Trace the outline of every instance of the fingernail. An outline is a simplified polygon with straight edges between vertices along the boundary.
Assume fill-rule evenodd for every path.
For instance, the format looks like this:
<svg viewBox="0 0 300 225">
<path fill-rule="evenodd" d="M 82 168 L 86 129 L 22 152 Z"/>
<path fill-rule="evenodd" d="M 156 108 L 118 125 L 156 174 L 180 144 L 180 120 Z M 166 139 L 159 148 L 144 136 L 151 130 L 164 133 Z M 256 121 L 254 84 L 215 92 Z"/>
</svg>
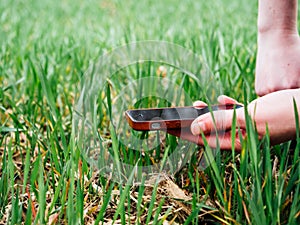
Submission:
<svg viewBox="0 0 300 225">
<path fill-rule="evenodd" d="M 193 135 L 199 135 L 201 131 L 204 131 L 205 129 L 205 124 L 201 122 L 196 122 L 198 123 L 193 123 L 191 126 L 191 131 Z"/>
</svg>

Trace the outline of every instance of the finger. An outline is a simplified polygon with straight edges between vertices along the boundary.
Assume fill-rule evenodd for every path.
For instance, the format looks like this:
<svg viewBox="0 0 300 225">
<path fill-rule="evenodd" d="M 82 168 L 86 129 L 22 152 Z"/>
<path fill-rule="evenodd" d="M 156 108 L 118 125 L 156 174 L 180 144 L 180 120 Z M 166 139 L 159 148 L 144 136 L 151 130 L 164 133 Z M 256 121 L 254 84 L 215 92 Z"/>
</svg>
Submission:
<svg viewBox="0 0 300 225">
<path fill-rule="evenodd" d="M 169 129 L 171 130 L 167 130 L 167 133 L 185 140 L 192 142 L 196 144 L 204 146 L 205 145 L 205 141 L 202 139 L 202 135 L 201 134 L 197 136 L 193 135 L 188 129 Z M 218 136 L 219 141 L 221 141 L 222 145 L 223 148 L 227 149 L 231 149 L 231 144 L 230 140 L 231 140 L 230 132 L 226 132 L 217 136 L 214 132 L 213 134 L 205 135 L 206 142 L 210 147 L 215 148 L 217 147 L 217 138 Z"/>
<path fill-rule="evenodd" d="M 195 101 L 193 104 L 194 107 L 206 107 L 207 105 L 205 102 L 201 101 L 197 100 L 199 101 Z"/>
<path fill-rule="evenodd" d="M 167 133 L 172 135 L 175 136 L 180 137 L 181 132 L 180 129 L 170 129 L 166 131 Z"/>
<path fill-rule="evenodd" d="M 208 134 L 212 132 L 220 131 L 224 131 L 230 129 L 232 125 L 233 112 L 235 112 L 232 110 L 222 110 L 218 111 L 214 111 L 213 113 L 207 113 L 203 115 L 200 116 L 193 121 L 191 125 L 191 132 L 195 135 L 199 135 L 202 131 L 204 134 Z"/>
<path fill-rule="evenodd" d="M 221 150 L 231 150 L 232 146 L 231 131 L 222 132 L 217 135 L 216 133 L 205 135 L 205 139 L 206 141 L 203 140 L 202 135 L 196 136 L 193 135 L 189 129 L 185 128 L 181 129 L 175 129 L 167 130 L 167 133 L 178 137 L 184 140 L 186 140 L 194 143 L 198 145 L 204 146 L 205 142 L 212 148 L 217 148 L 217 146 L 219 146 Z M 234 144 L 234 147 L 236 151 L 240 151 L 242 147 L 241 143 L 240 134 L 242 135 L 241 138 L 244 139 L 246 135 L 246 134 L 245 130 L 241 129 L 240 132 L 237 128 L 236 131 L 236 136 Z"/>
<path fill-rule="evenodd" d="M 218 98 L 218 100 L 219 104 L 223 105 L 230 104 L 236 104 L 243 105 L 240 103 L 236 100 L 232 98 L 225 95 L 220 95 Z"/>
<path fill-rule="evenodd" d="M 205 135 L 205 141 L 204 140 L 203 140 L 201 135 L 199 136 L 198 137 L 198 144 L 201 145 L 205 145 L 205 142 L 211 147 L 212 148 L 216 148 L 219 146 L 221 150 L 232 150 L 232 144 L 231 131 L 226 131 L 226 132 L 215 134 Z M 241 140 L 243 140 L 245 138 L 246 134 L 245 130 L 241 130 L 239 131 L 237 128 L 236 131 L 234 143 L 234 148 L 236 151 L 240 151 L 242 147 Z M 239 135 L 241 134 L 242 136 Z"/>
<path fill-rule="evenodd" d="M 167 133 L 172 135 L 175 136 L 176 136 L 184 140 L 185 140 L 198 144 L 198 141 L 199 137 L 197 136 L 195 136 L 191 133 L 190 128 L 184 128 L 180 129 L 171 129 L 167 130 Z"/>
</svg>

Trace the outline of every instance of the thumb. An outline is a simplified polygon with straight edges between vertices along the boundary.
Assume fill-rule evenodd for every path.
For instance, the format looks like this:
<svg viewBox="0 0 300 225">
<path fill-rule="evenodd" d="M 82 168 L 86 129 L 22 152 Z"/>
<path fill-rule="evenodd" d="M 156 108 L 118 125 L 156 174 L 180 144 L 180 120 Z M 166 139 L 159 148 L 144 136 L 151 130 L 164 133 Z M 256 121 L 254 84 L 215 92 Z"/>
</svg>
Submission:
<svg viewBox="0 0 300 225">
<path fill-rule="evenodd" d="M 191 132 L 195 135 L 200 135 L 202 131 L 205 134 L 218 131 L 224 131 L 230 129 L 232 125 L 233 113 L 235 112 L 232 110 L 222 110 L 218 111 L 214 111 L 213 113 L 207 113 L 203 115 L 200 116 L 193 121 L 191 125 Z"/>
</svg>

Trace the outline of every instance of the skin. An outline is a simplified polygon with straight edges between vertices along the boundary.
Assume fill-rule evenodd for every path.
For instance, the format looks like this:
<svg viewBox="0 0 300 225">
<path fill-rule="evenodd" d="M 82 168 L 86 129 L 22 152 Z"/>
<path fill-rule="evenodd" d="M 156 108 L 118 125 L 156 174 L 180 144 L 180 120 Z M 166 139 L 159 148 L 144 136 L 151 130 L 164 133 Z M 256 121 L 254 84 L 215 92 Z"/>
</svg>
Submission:
<svg viewBox="0 0 300 225">
<path fill-rule="evenodd" d="M 268 125 L 271 143 L 276 144 L 284 142 L 295 138 L 296 134 L 296 130 L 293 99 L 296 101 L 298 112 L 300 112 L 300 41 L 297 26 L 298 0 L 259 0 L 258 15 L 258 46 L 256 62 L 255 89 L 258 96 L 264 96 L 251 102 L 248 106 L 247 111 L 256 127 L 259 137 L 262 138 L 266 133 L 266 128 Z M 168 133 L 201 145 L 205 144 L 202 138 L 203 133 L 210 147 L 216 147 L 218 138 L 221 149 L 227 150 L 231 149 L 231 130 L 235 129 L 236 134 L 235 147 L 237 151 L 241 149 L 239 134 L 245 137 L 246 133 L 246 128 L 244 112 L 243 108 L 236 109 L 237 127 L 232 127 L 233 110 L 218 111 L 213 113 L 215 121 L 213 120 L 211 112 L 197 118 L 191 125 L 191 129 L 177 130 L 170 130 Z M 220 96 L 218 100 L 220 104 L 238 104 L 237 101 L 226 96 Z M 197 101 L 194 105 L 198 107 L 206 106 L 205 102 Z"/>
<path fill-rule="evenodd" d="M 300 39 L 297 28 L 298 0 L 259 0 L 258 15 L 258 46 L 256 64 L 256 72 L 255 87 L 256 93 L 260 96 L 262 96 L 275 91 L 296 88 L 300 88 Z"/>
<path fill-rule="evenodd" d="M 295 138 L 296 134 L 296 126 L 293 99 L 296 101 L 297 109 L 300 113 L 300 89 L 289 89 L 271 93 L 255 100 L 249 104 L 247 110 L 254 123 L 260 138 L 262 138 L 266 133 L 266 126 L 268 126 L 270 136 L 271 144 L 278 144 Z M 198 117 L 192 124 L 190 129 L 168 131 L 168 133 L 179 137 L 183 139 L 191 141 L 200 145 L 204 144 L 201 133 L 203 133 L 209 145 L 214 148 L 217 144 L 217 138 L 215 134 L 216 132 L 220 133 L 218 138 L 221 150 L 231 150 L 231 129 L 235 129 L 237 138 L 236 137 L 235 148 L 237 151 L 241 150 L 241 146 L 238 129 L 240 129 L 240 132 L 244 138 L 246 134 L 246 128 L 244 108 L 240 108 L 236 109 L 237 127 L 232 127 L 232 121 L 234 113 L 234 110 L 224 110 L 212 112 L 216 122 L 215 124 L 211 112 Z M 237 104 L 237 101 L 227 96 L 220 96 L 218 100 L 220 104 Z M 193 105 L 197 107 L 203 107 L 207 105 L 203 102 L 197 101 Z"/>
</svg>

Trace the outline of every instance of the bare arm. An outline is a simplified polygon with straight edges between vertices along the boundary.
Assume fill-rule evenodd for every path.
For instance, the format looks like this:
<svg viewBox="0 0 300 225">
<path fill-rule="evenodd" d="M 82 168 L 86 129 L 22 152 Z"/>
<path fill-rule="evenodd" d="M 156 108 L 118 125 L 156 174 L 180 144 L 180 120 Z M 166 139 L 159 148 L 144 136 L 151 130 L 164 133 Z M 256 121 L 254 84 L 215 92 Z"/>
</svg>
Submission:
<svg viewBox="0 0 300 225">
<path fill-rule="evenodd" d="M 297 24 L 298 0 L 258 0 L 258 31 L 263 33 L 272 30 L 279 30 L 290 31 L 293 33 L 297 31 Z"/>
</svg>

